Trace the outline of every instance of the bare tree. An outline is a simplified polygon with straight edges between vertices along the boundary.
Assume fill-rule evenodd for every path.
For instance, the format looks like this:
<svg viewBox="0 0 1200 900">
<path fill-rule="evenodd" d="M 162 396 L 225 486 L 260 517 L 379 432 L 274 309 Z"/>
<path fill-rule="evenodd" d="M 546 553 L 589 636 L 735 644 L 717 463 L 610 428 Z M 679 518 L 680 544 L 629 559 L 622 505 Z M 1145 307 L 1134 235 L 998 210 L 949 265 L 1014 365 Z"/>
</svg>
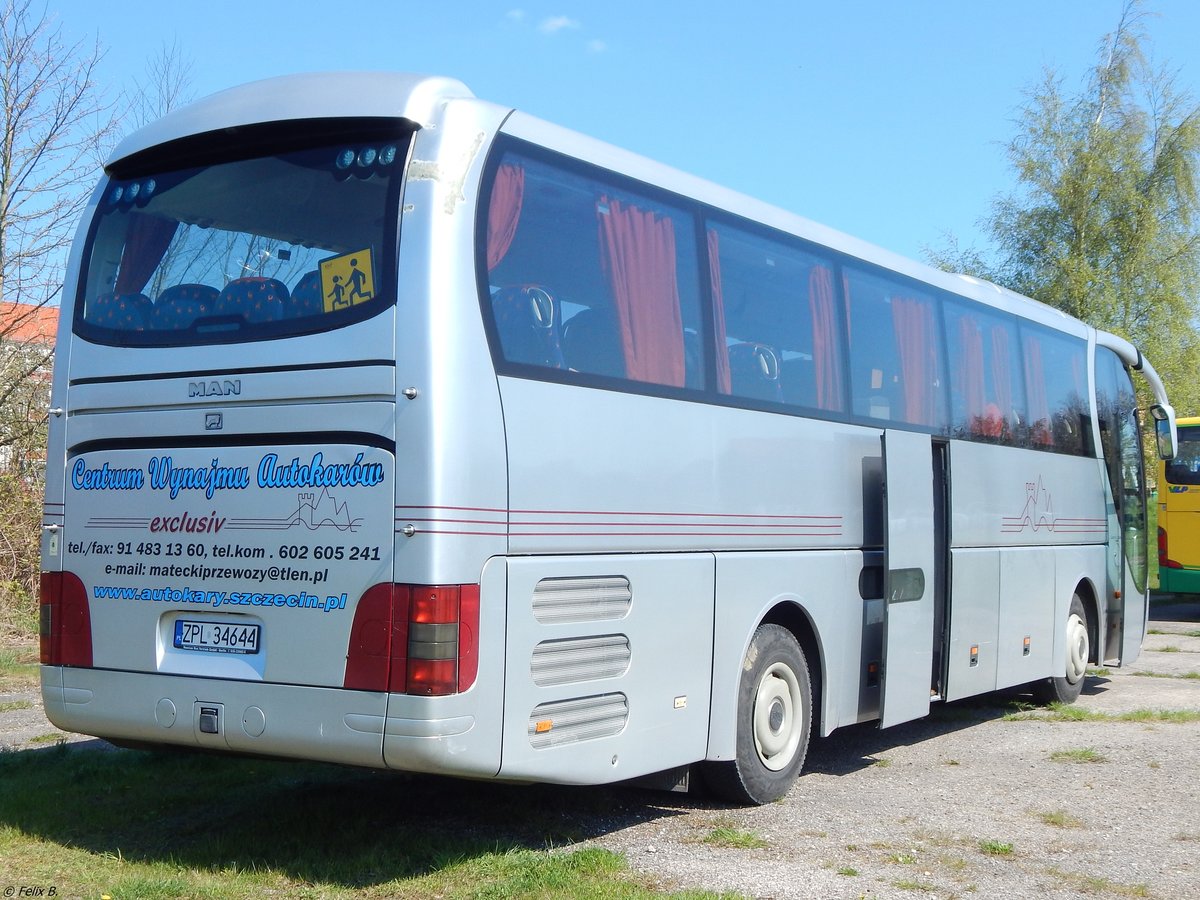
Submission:
<svg viewBox="0 0 1200 900">
<path fill-rule="evenodd" d="M 25 632 L 36 615 L 37 551 L 41 504 L 37 470 L 29 461 L 39 458 L 44 441 L 49 366 L 54 341 L 39 321 L 43 310 L 54 305 L 60 295 L 68 248 L 98 167 L 101 150 L 114 131 L 114 121 L 94 78 L 102 54 L 98 46 L 68 42 L 48 14 L 29 0 L 0 0 L 0 302 L 0 486 L 0 632 L 11 626 Z"/>
<path fill-rule="evenodd" d="M 56 299 L 60 289 L 63 259 L 98 165 L 101 148 L 116 126 L 95 82 L 96 68 L 102 55 L 98 46 L 68 44 L 45 12 L 37 13 L 30 0 L 5 0 L 0 15 L 0 295 L 7 301 L 40 304 Z"/>
<path fill-rule="evenodd" d="M 176 40 L 169 45 L 163 42 L 157 54 L 148 61 L 144 78 L 135 80 L 129 106 L 133 120 L 132 124 L 139 127 L 154 121 L 193 99 L 191 88 L 194 65 L 193 60 L 185 55 Z"/>
<path fill-rule="evenodd" d="M 0 378 L 0 448 L 40 438 L 40 418 L 34 411 L 34 396 L 27 396 L 35 375 L 47 366 L 53 347 L 11 339 L 22 334 L 40 307 L 55 303 L 61 290 L 67 250 L 96 172 L 102 147 L 114 130 L 114 122 L 94 79 L 101 53 L 98 47 L 67 43 L 45 11 L 36 9 L 30 0 L 4 0 L 0 12 L 0 298 L 7 306 L 0 320 L 0 349 L 5 355 Z M 13 409 L 23 411 L 19 416 L 6 414 Z"/>
</svg>

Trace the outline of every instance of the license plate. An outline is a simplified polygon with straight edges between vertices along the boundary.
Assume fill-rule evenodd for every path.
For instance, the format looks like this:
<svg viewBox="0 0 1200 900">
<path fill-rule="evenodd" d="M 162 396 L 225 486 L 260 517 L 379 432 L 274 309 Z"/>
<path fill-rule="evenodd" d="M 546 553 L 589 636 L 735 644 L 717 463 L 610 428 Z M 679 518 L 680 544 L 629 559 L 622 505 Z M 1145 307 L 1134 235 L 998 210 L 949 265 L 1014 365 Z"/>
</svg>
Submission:
<svg viewBox="0 0 1200 900">
<path fill-rule="evenodd" d="M 173 645 L 178 649 L 221 653 L 254 654 L 259 651 L 260 626 L 256 624 L 241 624 L 186 620 L 176 620 Z"/>
</svg>

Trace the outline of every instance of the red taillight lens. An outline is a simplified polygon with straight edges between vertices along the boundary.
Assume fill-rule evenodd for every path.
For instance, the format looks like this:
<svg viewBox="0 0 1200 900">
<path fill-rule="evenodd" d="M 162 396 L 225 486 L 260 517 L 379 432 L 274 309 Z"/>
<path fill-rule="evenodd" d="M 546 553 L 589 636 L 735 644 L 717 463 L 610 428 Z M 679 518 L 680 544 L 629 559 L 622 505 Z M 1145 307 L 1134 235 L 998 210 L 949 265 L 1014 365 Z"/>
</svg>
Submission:
<svg viewBox="0 0 1200 900">
<path fill-rule="evenodd" d="M 1180 563 L 1169 558 L 1168 553 L 1167 531 L 1163 528 L 1159 526 L 1158 531 L 1158 550 L 1159 566 L 1163 568 L 1178 569 L 1183 568 Z"/>
<path fill-rule="evenodd" d="M 368 589 L 360 598 L 356 607 L 349 641 L 343 687 L 352 689 L 382 691 L 387 690 L 392 640 L 393 590 L 396 586 L 389 584 L 377 584 Z"/>
<path fill-rule="evenodd" d="M 443 696 L 466 690 L 474 683 L 478 670 L 479 585 L 413 585 L 393 584 L 372 586 L 358 602 L 352 627 L 344 687 L 431 696 Z"/>
<path fill-rule="evenodd" d="M 42 664 L 92 667 L 92 637 L 90 621 L 90 609 L 85 587 L 79 578 L 70 572 L 42 572 L 40 580 L 40 658 Z"/>
</svg>

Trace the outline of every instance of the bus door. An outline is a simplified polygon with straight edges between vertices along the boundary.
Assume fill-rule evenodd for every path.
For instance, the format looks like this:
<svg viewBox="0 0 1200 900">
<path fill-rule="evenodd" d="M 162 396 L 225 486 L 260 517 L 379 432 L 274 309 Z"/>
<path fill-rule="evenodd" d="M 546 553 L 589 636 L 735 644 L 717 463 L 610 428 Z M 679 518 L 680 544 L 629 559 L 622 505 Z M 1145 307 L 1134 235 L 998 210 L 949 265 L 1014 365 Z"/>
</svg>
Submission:
<svg viewBox="0 0 1200 900">
<path fill-rule="evenodd" d="M 931 696 L 931 662 L 934 653 L 936 535 L 934 457 L 931 437 L 926 434 L 889 430 L 882 435 L 884 467 L 885 579 L 884 646 L 880 727 L 887 727 L 927 715 Z"/>
<path fill-rule="evenodd" d="M 1123 666 L 1134 662 L 1139 654 L 1146 624 L 1147 550 L 1146 510 L 1144 500 L 1144 470 L 1134 388 L 1130 375 L 1117 356 L 1106 348 L 1098 348 L 1096 360 L 1097 406 L 1100 419 L 1101 441 L 1113 511 L 1109 517 L 1109 576 L 1111 584 L 1107 605 L 1107 633 L 1104 640 L 1103 661 L 1118 660 Z"/>
</svg>

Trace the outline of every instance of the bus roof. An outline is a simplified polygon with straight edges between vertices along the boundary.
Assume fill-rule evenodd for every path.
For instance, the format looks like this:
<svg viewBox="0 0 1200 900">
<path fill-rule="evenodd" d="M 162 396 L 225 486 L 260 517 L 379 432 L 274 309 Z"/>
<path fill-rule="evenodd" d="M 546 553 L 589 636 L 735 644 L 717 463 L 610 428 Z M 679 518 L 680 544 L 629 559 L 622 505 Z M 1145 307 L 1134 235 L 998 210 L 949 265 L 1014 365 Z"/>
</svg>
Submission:
<svg viewBox="0 0 1200 900">
<path fill-rule="evenodd" d="M 358 117 L 398 117 L 424 127 L 435 123 L 446 100 L 471 100 L 484 105 L 466 85 L 453 78 L 394 72 L 319 72 L 275 77 L 226 89 L 181 108 L 125 137 L 107 161 L 106 168 L 148 148 L 191 135 L 259 123 L 300 119 Z M 658 162 L 519 111 L 512 111 L 502 128 L 505 132 L 551 146 L 630 176 L 716 206 L 930 284 L 1082 337 L 1095 333 L 1088 325 L 1053 307 L 979 278 L 942 271 L 767 203 Z M 1139 365 L 1139 354 L 1121 340 L 1099 333 L 1100 342 L 1116 350 L 1129 365 Z"/>
<path fill-rule="evenodd" d="M 439 104 L 449 99 L 474 98 L 473 93 L 461 82 L 451 78 L 401 73 L 367 72 L 328 72 L 289 75 L 266 79 L 220 91 L 174 111 L 125 137 L 118 145 L 106 163 L 106 167 L 150 147 L 195 134 L 265 122 L 318 118 L 393 117 L 406 119 L 418 125 L 427 125 L 434 117 Z"/>
</svg>

